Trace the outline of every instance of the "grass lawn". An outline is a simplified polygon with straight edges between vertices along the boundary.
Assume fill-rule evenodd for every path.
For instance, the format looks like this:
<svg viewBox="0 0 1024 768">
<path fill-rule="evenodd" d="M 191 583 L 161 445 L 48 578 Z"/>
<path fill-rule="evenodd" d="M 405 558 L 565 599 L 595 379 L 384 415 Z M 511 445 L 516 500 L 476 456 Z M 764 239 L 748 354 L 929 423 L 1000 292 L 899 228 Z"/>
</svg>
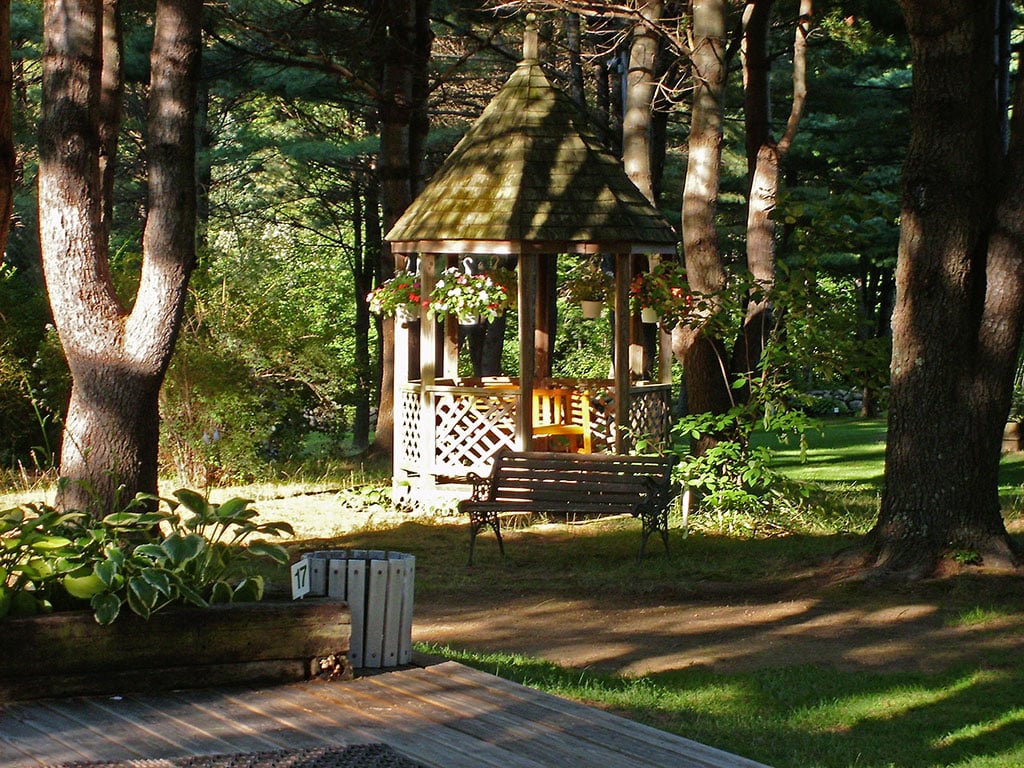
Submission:
<svg viewBox="0 0 1024 768">
<path fill-rule="evenodd" d="M 988 574 L 970 569 L 960 575 L 921 584 L 881 587 L 861 582 L 834 584 L 820 579 L 834 553 L 855 544 L 876 516 L 883 478 L 884 421 L 827 420 L 821 433 L 809 434 L 806 453 L 794 445 L 775 446 L 778 467 L 795 479 L 817 484 L 806 529 L 753 536 L 731 535 L 695 514 L 685 536 L 678 518 L 672 521 L 673 558 L 660 557 L 658 540 L 642 564 L 635 561 L 639 522 L 629 519 L 573 528 L 562 525 L 525 527 L 508 532 L 509 560 L 500 560 L 491 534 L 479 537 L 476 566 L 466 568 L 466 524 L 443 518 L 409 518 L 397 524 L 383 516 L 380 494 L 363 492 L 365 500 L 271 490 L 262 495 L 289 499 L 256 506 L 268 519 L 291 519 L 314 507 L 317 518 L 290 546 L 295 556 L 301 551 L 337 548 L 393 549 L 417 555 L 417 611 L 490 613 L 505 621 L 511 604 L 536 606 L 584 598 L 597 610 L 666 608 L 684 617 L 699 609 L 710 615 L 719 609 L 770 610 L 781 594 L 812 602 L 819 620 L 856 612 L 869 618 L 904 605 L 922 605 L 930 612 L 933 637 L 948 637 L 943 628 L 956 628 L 963 647 L 951 648 L 950 660 L 926 672 L 913 663 L 862 665 L 837 663 L 843 652 L 806 654 L 787 648 L 787 637 L 801 629 L 795 622 L 756 623 L 742 629 L 753 644 L 768 636 L 766 664 L 690 664 L 686 652 L 672 651 L 673 636 L 662 638 L 669 661 L 661 671 L 632 676 L 611 673 L 597 665 L 556 665 L 539 658 L 509 653 L 510 647 L 470 636 L 464 644 L 419 648 L 561 695 L 781 768 L 1015 768 L 1024 765 L 1024 582 L 1018 575 Z M 1001 494 L 1008 519 L 1019 517 L 1024 458 L 1018 454 L 1004 459 Z M 699 637 L 710 644 L 740 633 L 738 628 L 715 625 Z M 938 642 L 927 632 L 904 639 L 931 654 Z M 865 643 L 886 634 L 885 619 L 865 623 Z M 344 527 L 342 517 L 363 523 Z"/>
<path fill-rule="evenodd" d="M 585 701 L 646 723 L 782 768 L 1016 767 L 1024 764 L 1024 643 L 1018 641 L 934 671 L 843 668 L 827 658 L 802 658 L 752 669 L 712 670 L 698 665 L 634 677 L 603 673 L 592 668 L 566 667 L 502 651 L 430 646 L 421 648 L 559 695 Z M 810 435 L 805 457 L 796 446 L 778 446 L 778 466 L 796 479 L 817 482 L 820 521 L 813 531 L 761 538 L 729 536 L 697 524 L 685 540 L 674 530 L 675 558 L 650 557 L 639 567 L 632 558 L 637 533 L 633 520 L 582 533 L 530 528 L 516 532 L 514 564 L 501 567 L 487 540 L 478 543 L 480 566 L 464 568 L 463 527 L 416 525 L 356 533 L 323 544 L 346 547 L 385 547 L 417 553 L 417 600 L 458 606 L 531 596 L 539 604 L 563 595 L 602 596 L 602 603 L 690 605 L 692 599 L 709 600 L 709 584 L 749 584 L 753 593 L 806 579 L 831 554 L 855 542 L 876 515 L 884 462 L 884 422 L 838 420 L 825 423 L 823 433 Z M 894 589 L 859 583 L 816 587 L 837 611 L 854 606 L 870 610 L 900 600 L 929 602 L 947 623 L 979 632 L 1012 621 L 1021 626 L 1019 577 L 963 576 Z M 1017 515 L 1024 462 L 1016 455 L 1005 460 L 1002 496 L 1011 516 Z"/>
</svg>

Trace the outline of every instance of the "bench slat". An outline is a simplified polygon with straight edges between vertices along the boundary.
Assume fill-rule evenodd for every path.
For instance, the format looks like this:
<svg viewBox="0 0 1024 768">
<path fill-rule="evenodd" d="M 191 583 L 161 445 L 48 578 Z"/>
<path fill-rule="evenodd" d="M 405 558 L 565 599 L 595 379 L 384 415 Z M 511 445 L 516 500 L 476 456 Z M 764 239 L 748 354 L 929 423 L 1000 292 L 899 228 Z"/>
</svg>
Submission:
<svg viewBox="0 0 1024 768">
<path fill-rule="evenodd" d="M 459 503 L 460 511 L 470 515 L 470 564 L 476 535 L 487 525 L 494 530 L 503 556 L 504 552 L 500 531 L 499 514 L 509 512 L 596 515 L 632 514 L 644 520 L 640 552 L 641 558 L 649 533 L 659 530 L 667 549 L 667 509 L 676 493 L 670 478 L 675 457 L 637 456 L 504 451 L 496 455 L 490 478 L 475 478 L 474 498 Z"/>
</svg>

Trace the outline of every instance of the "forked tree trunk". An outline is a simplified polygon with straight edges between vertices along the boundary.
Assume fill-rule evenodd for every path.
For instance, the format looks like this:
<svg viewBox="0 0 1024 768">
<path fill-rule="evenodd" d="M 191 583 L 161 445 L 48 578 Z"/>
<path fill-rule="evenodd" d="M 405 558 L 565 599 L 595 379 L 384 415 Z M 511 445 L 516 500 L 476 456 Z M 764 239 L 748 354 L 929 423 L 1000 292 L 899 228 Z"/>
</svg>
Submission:
<svg viewBox="0 0 1024 768">
<path fill-rule="evenodd" d="M 143 243 L 142 273 L 133 309 L 129 313 L 117 299 L 109 272 L 101 162 L 103 147 L 99 122 L 102 82 L 104 5 L 100 0 L 45 0 L 44 5 L 44 58 L 43 111 L 40 130 L 40 230 L 44 272 L 55 322 L 72 374 L 72 393 L 62 442 L 60 506 L 104 512 L 140 492 L 157 492 L 158 395 L 180 325 L 187 284 L 195 260 L 194 113 L 202 8 L 200 0 L 158 0 L 156 5 L 147 133 L 149 204 Z"/>
<path fill-rule="evenodd" d="M 801 0 L 793 52 L 793 98 L 784 136 L 777 142 L 771 133 L 770 62 L 767 45 L 773 0 L 748 0 L 744 15 L 743 40 L 744 105 L 749 181 L 746 257 L 747 269 L 760 290 L 774 286 L 776 260 L 774 223 L 771 216 L 776 204 L 781 176 L 781 165 L 798 128 L 806 96 L 805 59 L 812 0 Z M 699 0 L 693 4 L 694 49 L 692 56 L 695 84 L 688 163 L 683 206 L 684 251 L 688 281 L 694 292 L 712 297 L 724 287 L 726 280 L 723 258 L 719 250 L 715 218 L 721 171 L 722 101 L 726 71 L 725 52 L 726 4 L 717 0 Z M 721 413 L 750 394 L 746 388 L 733 389 L 733 381 L 757 369 L 772 322 L 768 301 L 751 294 L 740 333 L 730 353 L 724 340 L 712 337 L 698 322 L 709 318 L 696 316 L 694 324 L 678 326 L 673 335 L 673 347 L 686 372 L 688 406 L 691 411 Z M 715 436 L 706 436 L 696 448 L 701 452 L 715 442 Z M 718 311 L 712 299 L 706 312 L 709 316 Z"/>
<path fill-rule="evenodd" d="M 994 2 L 934 4 L 925 0 L 902 0 L 913 52 L 912 132 L 902 180 L 901 235 L 897 270 L 897 301 L 893 318 L 893 357 L 885 490 L 875 531 L 875 564 L 881 571 L 914 577 L 929 573 L 944 551 L 971 550 L 993 565 L 1017 561 L 1001 517 L 997 493 L 1001 434 L 1007 416 L 1024 309 L 1024 106 L 1021 89 L 1024 70 L 1018 73 L 1009 153 L 1004 158 L 994 78 Z"/>
<path fill-rule="evenodd" d="M 806 100 L 806 45 L 812 10 L 812 0 L 802 0 L 794 37 L 791 109 L 782 138 L 777 141 L 772 130 L 772 104 L 770 83 L 771 61 L 768 42 L 774 0 L 750 0 L 745 9 L 743 42 L 744 106 L 748 176 L 748 196 L 746 238 L 747 267 L 751 278 L 760 289 L 769 290 L 776 284 L 776 234 L 773 213 L 777 203 L 781 180 L 782 165 L 797 132 Z M 738 375 L 751 373 L 757 369 L 774 322 L 770 300 L 759 290 L 748 300 L 744 322 L 733 352 L 732 369 Z M 746 400 L 749 394 L 745 386 L 738 394 Z"/>
</svg>

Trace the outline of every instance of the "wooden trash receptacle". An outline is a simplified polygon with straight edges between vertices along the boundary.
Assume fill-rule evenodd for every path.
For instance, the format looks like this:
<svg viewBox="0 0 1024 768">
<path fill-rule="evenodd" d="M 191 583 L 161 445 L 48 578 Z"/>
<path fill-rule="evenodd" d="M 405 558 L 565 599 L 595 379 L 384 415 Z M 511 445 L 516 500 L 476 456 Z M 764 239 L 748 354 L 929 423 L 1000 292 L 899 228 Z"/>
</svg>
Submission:
<svg viewBox="0 0 1024 768">
<path fill-rule="evenodd" d="M 349 660 L 353 668 L 371 668 L 392 667 L 410 663 L 412 656 L 411 634 L 414 594 L 415 556 L 404 553 L 376 550 L 330 550 L 307 553 L 303 556 L 309 565 L 309 594 L 334 597 L 348 602 L 351 614 L 351 636 L 349 650 Z"/>
</svg>

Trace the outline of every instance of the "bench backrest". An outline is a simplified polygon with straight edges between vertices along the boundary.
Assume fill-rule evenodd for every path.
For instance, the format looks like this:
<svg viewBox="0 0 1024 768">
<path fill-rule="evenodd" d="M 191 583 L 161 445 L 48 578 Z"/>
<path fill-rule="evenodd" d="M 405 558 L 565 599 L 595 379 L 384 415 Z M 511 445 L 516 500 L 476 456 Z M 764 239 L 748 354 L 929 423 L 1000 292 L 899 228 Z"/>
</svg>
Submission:
<svg viewBox="0 0 1024 768">
<path fill-rule="evenodd" d="M 535 452 L 501 452 L 495 457 L 490 486 L 491 501 L 531 499 L 536 501 L 580 498 L 595 499 L 608 504 L 637 505 L 653 494 L 668 494 L 671 487 L 671 473 L 675 457 Z"/>
</svg>

